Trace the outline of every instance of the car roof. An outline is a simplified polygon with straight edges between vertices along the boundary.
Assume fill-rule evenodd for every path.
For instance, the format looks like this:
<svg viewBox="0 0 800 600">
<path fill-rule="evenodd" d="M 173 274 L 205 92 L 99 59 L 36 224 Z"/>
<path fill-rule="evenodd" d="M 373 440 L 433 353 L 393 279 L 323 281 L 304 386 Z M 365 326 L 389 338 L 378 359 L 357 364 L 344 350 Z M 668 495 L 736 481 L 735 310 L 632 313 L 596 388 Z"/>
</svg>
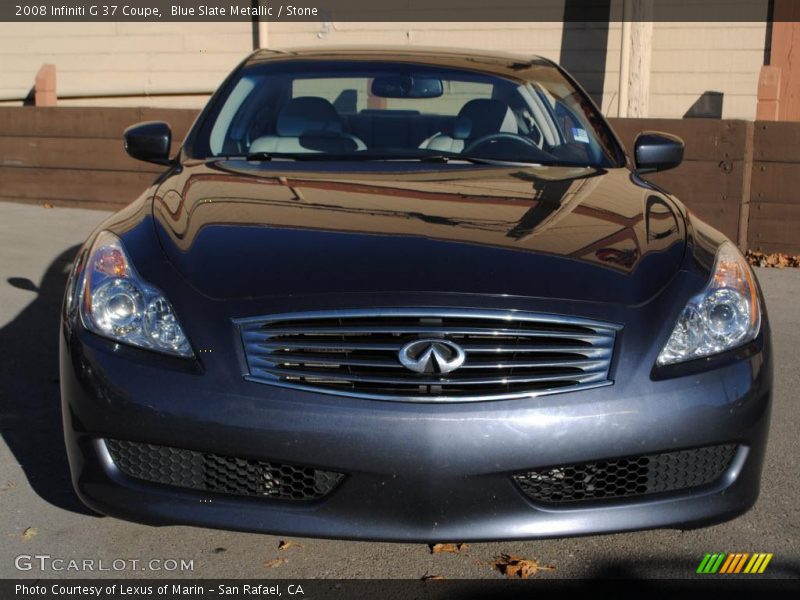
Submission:
<svg viewBox="0 0 800 600">
<path fill-rule="evenodd" d="M 527 70 L 537 67 L 552 66 L 552 62 L 540 56 L 501 52 L 479 51 L 458 48 L 436 47 L 378 46 L 342 46 L 308 47 L 281 49 L 262 49 L 254 51 L 246 61 L 246 65 L 293 60 L 402 62 L 475 70 L 515 78 L 524 78 Z"/>
</svg>

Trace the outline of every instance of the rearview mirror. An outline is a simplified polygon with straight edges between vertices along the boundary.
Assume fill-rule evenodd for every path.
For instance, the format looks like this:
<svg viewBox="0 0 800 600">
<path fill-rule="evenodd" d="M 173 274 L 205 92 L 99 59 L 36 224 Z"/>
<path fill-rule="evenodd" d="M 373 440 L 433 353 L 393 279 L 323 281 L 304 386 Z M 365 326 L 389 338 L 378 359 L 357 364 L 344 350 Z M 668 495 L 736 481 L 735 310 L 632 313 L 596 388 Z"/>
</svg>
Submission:
<svg viewBox="0 0 800 600">
<path fill-rule="evenodd" d="M 171 138 L 171 131 L 168 123 L 155 121 L 141 123 L 128 127 L 123 134 L 125 149 L 130 156 L 136 159 L 163 165 L 169 164 L 170 160 Z"/>
<path fill-rule="evenodd" d="M 644 173 L 668 170 L 678 166 L 682 162 L 684 153 L 684 143 L 682 139 L 670 134 L 658 132 L 642 132 L 637 136 L 634 146 L 634 163 L 638 172 Z"/>
<path fill-rule="evenodd" d="M 443 96 L 443 85 L 440 79 L 428 77 L 415 77 L 408 75 L 399 75 L 397 76 L 383 76 L 373 79 L 371 87 L 371 95 L 386 98 L 433 98 Z"/>
</svg>

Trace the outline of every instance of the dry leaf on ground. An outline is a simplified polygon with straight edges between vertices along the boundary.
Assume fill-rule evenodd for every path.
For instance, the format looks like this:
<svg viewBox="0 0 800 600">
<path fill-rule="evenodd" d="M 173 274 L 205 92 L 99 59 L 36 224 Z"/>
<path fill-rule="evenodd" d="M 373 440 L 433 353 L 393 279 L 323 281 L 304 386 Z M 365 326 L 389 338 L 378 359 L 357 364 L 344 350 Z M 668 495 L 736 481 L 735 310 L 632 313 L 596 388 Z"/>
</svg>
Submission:
<svg viewBox="0 0 800 600">
<path fill-rule="evenodd" d="M 540 571 L 551 571 L 555 570 L 555 566 L 549 565 L 541 565 L 534 559 L 526 559 L 507 554 L 502 554 L 495 558 L 493 563 L 493 567 L 502 573 L 508 578 L 512 579 L 516 578 L 523 579 L 527 579 L 535 576 Z"/>
<path fill-rule="evenodd" d="M 275 568 L 279 567 L 287 562 L 287 558 L 278 558 L 264 561 L 264 567 Z"/>
<path fill-rule="evenodd" d="M 465 543 L 454 544 L 452 543 L 440 543 L 429 546 L 431 554 L 435 554 L 450 553 L 457 554 L 466 550 L 469 548 L 469 545 Z"/>
<path fill-rule="evenodd" d="M 759 251 L 754 251 L 750 250 L 746 254 L 747 259 L 750 264 L 754 266 L 769 268 L 800 268 L 800 255 L 790 255 L 783 253 L 766 253 Z"/>
<path fill-rule="evenodd" d="M 38 529 L 34 527 L 27 527 L 21 535 L 21 538 L 26 541 L 31 539 L 38 534 Z"/>
<path fill-rule="evenodd" d="M 422 581 L 437 580 L 443 580 L 446 578 L 440 575 L 433 575 L 425 574 L 421 579 Z"/>
<path fill-rule="evenodd" d="M 278 547 L 279 550 L 287 550 L 293 548 L 303 548 L 302 544 L 298 542 L 283 540 L 281 540 Z"/>
</svg>

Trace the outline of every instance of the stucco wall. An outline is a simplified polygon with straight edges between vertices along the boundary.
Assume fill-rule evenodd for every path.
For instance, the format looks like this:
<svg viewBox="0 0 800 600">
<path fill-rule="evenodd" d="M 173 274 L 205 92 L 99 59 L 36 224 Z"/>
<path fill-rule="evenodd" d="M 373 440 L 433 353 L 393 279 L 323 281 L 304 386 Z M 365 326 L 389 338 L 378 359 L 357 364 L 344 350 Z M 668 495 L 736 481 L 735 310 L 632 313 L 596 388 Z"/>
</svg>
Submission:
<svg viewBox="0 0 800 600">
<path fill-rule="evenodd" d="M 654 23 L 650 88 L 649 116 L 655 118 L 681 118 L 705 91 L 723 92 L 723 118 L 754 120 L 756 115 L 758 78 L 764 61 L 767 23 Z"/>
<path fill-rule="evenodd" d="M 88 95 L 92 98 L 59 100 L 60 105 L 160 106 L 199 107 L 206 101 L 203 92 L 215 88 L 231 68 L 253 48 L 253 29 L 250 22 L 233 23 L 0 23 L 0 102 L 18 103 L 30 91 L 36 72 L 43 63 L 56 63 L 59 95 Z M 262 26 L 262 44 L 277 47 L 370 44 L 449 46 L 539 54 L 563 63 L 597 97 L 607 115 L 617 116 L 622 28 L 618 20 L 621 10 L 621 0 L 612 1 L 612 23 L 564 26 L 561 22 L 527 23 L 352 23 L 345 22 L 271 23 Z M 704 92 L 723 92 L 723 118 L 755 119 L 758 77 L 764 58 L 766 27 L 765 23 L 655 23 L 653 30 L 649 106 L 649 117 L 682 117 Z"/>
<path fill-rule="evenodd" d="M 36 73 L 42 63 L 54 63 L 57 68 L 58 94 L 99 96 L 127 94 L 128 98 L 99 98 L 91 100 L 59 100 L 60 105 L 88 104 L 119 105 L 201 106 L 208 96 L 186 97 L 186 93 L 214 89 L 224 77 L 252 48 L 252 30 L 250 22 L 205 23 L 12 23 L 2 22 L 0 28 L 0 99 L 24 97 L 32 87 Z M 145 98 L 148 93 L 177 93 L 178 97 Z"/>
</svg>

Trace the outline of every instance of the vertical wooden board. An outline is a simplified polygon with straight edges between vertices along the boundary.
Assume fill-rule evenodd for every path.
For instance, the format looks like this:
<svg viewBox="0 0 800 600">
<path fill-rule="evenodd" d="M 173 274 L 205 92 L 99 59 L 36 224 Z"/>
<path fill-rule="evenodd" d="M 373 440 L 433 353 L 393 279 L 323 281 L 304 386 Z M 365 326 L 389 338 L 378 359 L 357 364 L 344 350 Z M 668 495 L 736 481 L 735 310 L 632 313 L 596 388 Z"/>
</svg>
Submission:
<svg viewBox="0 0 800 600">
<path fill-rule="evenodd" d="M 689 210 L 702 220 L 714 227 L 733 241 L 737 242 L 739 230 L 739 208 L 738 203 L 731 203 L 727 205 L 719 204 L 694 203 L 688 206 Z"/>
<path fill-rule="evenodd" d="M 739 201 L 739 217 L 737 235 L 737 243 L 739 247 L 743 251 L 747 249 L 750 208 L 750 203 L 752 188 L 752 180 L 754 153 L 754 124 L 748 121 L 746 129 L 745 152 L 744 158 L 742 164 L 742 184 L 741 197 Z"/>
<path fill-rule="evenodd" d="M 633 148 L 635 138 L 641 131 L 661 131 L 682 137 L 686 146 L 684 162 L 676 169 L 644 176 L 676 196 L 703 219 L 719 229 L 734 241 L 744 243 L 740 225 L 742 201 L 746 201 L 744 186 L 749 182 L 747 170 L 751 164 L 745 160 L 751 155 L 752 134 L 750 125 L 747 121 L 706 119 L 612 119 L 612 124 L 630 153 Z"/>
<path fill-rule="evenodd" d="M 800 122 L 756 122 L 754 136 L 754 161 L 782 162 L 800 164 Z"/>
<path fill-rule="evenodd" d="M 8 136 L 60 137 L 121 139 L 125 128 L 138 122 L 149 120 L 159 120 L 172 121 L 176 139 L 182 139 L 197 114 L 195 109 L 158 109 L 130 107 L 50 107 L 46 108 L 28 107 L 0 107 L 0 134 Z"/>
<path fill-rule="evenodd" d="M 128 124 L 138 121 L 140 112 L 137 108 L 64 107 L 41 108 L 32 107 L 0 107 L 0 132 L 7 136 L 55 137 L 88 138 L 114 138 L 121 139 L 122 132 Z"/>
<path fill-rule="evenodd" d="M 800 204 L 800 162 L 794 163 L 781 163 L 756 161 L 753 168 L 751 188 L 751 203 L 771 203 Z"/>
<path fill-rule="evenodd" d="M 751 214 L 749 224 L 749 246 L 753 249 L 759 249 L 769 252 L 785 252 L 793 254 L 800 254 L 800 204 L 763 203 L 751 206 Z"/>
<path fill-rule="evenodd" d="M 645 176 L 650 180 L 674 195 L 702 219 L 721 231 L 735 242 L 739 242 L 739 224 L 744 170 L 742 161 L 731 164 L 731 170 L 720 168 L 719 164 L 713 161 L 688 161 L 673 170 Z"/>
<path fill-rule="evenodd" d="M 38 137 L 16 137 L 0 136 L 0 166 L 22 168 L 36 167 L 41 168 L 63 168 L 87 170 L 146 172 L 156 174 L 164 171 L 165 167 L 137 160 L 129 156 L 125 151 L 121 140 L 96 138 Z"/>
<path fill-rule="evenodd" d="M 48 205 L 54 208 L 70 209 L 77 208 L 107 211 L 117 211 L 124 207 L 125 203 L 113 202 L 87 201 L 73 200 L 64 200 L 48 198 L 47 199 L 11 197 L 4 196 L 0 189 L 0 203 L 5 202 L 41 206 Z"/>
<path fill-rule="evenodd" d="M 724 168 L 714 161 L 687 161 L 675 169 L 659 173 L 648 174 L 643 177 L 677 196 L 682 201 L 688 204 L 694 201 L 706 203 L 728 203 L 734 200 L 737 204 L 741 197 L 741 186 L 743 175 L 743 163 L 739 162 L 727 164 Z"/>
<path fill-rule="evenodd" d="M 154 174 L 119 171 L 88 171 L 72 169 L 20 168 L 0 167 L 0 180 L 4 182 L 0 192 L 3 197 L 10 198 L 41 200 L 58 200 L 66 204 L 70 201 L 90 203 L 97 202 L 122 206 L 136 199 L 155 179 Z"/>
</svg>

